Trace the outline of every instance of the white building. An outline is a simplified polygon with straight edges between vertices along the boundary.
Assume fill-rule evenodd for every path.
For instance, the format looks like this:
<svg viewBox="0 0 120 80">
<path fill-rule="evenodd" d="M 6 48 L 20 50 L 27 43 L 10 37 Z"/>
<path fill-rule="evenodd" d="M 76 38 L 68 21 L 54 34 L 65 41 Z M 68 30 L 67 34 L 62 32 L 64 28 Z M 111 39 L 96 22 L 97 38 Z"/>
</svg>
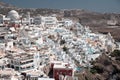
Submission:
<svg viewBox="0 0 120 80">
<path fill-rule="evenodd" d="M 15 23 L 19 23 L 20 16 L 19 15 L 17 11 L 13 10 L 12 10 L 9 12 L 8 13 L 7 17 L 10 18 L 11 22 Z"/>
<path fill-rule="evenodd" d="M 34 18 L 34 24 L 36 25 L 40 25 L 41 23 L 41 16 L 38 16 Z"/>
<path fill-rule="evenodd" d="M 25 16 L 24 18 L 22 14 L 21 20 L 21 24 L 30 25 L 34 23 L 34 17 L 33 19 L 30 15 L 30 12 L 28 12 L 26 16 L 25 14 L 26 18 Z"/>
<path fill-rule="evenodd" d="M 72 26 L 73 25 L 73 21 L 69 19 L 64 19 L 61 21 L 63 21 L 65 26 Z"/>
<path fill-rule="evenodd" d="M 120 42 L 116 42 L 117 46 L 117 50 L 118 48 L 120 51 Z"/>
<path fill-rule="evenodd" d="M 8 24 L 10 20 L 10 18 L 8 18 L 4 15 L 0 14 L 0 26 L 5 26 L 5 24 Z"/>
<path fill-rule="evenodd" d="M 32 54 L 22 53 L 21 54 L 17 53 L 12 53 L 14 54 L 10 54 L 9 59 L 10 64 L 9 62 L 10 66 L 10 68 L 12 68 L 16 70 L 16 71 L 20 71 L 20 72 L 32 69 L 34 69 L 34 59 Z"/>
<path fill-rule="evenodd" d="M 41 17 L 41 24 L 45 26 L 55 26 L 56 25 L 58 21 L 56 17 L 53 17 L 49 16 L 47 17 Z"/>
</svg>

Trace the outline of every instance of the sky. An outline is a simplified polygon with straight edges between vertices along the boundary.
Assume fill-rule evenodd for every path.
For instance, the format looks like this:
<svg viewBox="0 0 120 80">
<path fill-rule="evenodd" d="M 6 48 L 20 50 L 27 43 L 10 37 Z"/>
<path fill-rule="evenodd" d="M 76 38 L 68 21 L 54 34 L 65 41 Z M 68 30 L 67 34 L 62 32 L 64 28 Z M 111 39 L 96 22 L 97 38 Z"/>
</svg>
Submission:
<svg viewBox="0 0 120 80">
<path fill-rule="evenodd" d="M 46 8 L 61 9 L 81 9 L 97 12 L 112 12 L 116 13 L 116 12 L 120 13 L 120 0 L 0 0 L 1 1 L 8 3 L 9 3 L 18 7 L 23 8 Z"/>
</svg>

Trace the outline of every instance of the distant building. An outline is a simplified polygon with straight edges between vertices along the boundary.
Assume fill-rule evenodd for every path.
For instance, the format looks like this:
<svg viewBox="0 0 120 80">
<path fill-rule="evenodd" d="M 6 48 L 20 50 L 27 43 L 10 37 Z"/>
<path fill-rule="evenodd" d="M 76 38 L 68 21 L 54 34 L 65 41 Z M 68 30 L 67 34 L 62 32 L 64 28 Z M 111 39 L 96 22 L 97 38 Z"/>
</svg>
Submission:
<svg viewBox="0 0 120 80">
<path fill-rule="evenodd" d="M 8 18 L 4 15 L 0 14 L 0 26 L 7 26 L 10 21 L 10 18 Z"/>
<path fill-rule="evenodd" d="M 53 17 L 50 16 L 46 17 L 41 17 L 41 24 L 45 26 L 56 26 L 58 21 L 56 17 Z"/>
<path fill-rule="evenodd" d="M 11 19 L 11 21 L 15 22 L 15 21 L 20 19 L 20 17 L 17 11 L 13 10 L 12 10 L 9 12 L 8 13 L 7 17 Z"/>
<path fill-rule="evenodd" d="M 48 16 L 49 17 L 40 16 L 36 16 L 34 19 L 34 24 L 37 25 L 42 25 L 43 27 L 47 26 L 45 27 L 56 26 L 57 25 L 58 21 L 56 17 Z"/>
<path fill-rule="evenodd" d="M 41 16 L 38 16 L 34 18 L 34 24 L 36 25 L 40 25 L 42 21 L 41 18 Z"/>
<path fill-rule="evenodd" d="M 117 50 L 118 48 L 120 51 L 120 42 L 116 42 L 117 46 Z"/>
<path fill-rule="evenodd" d="M 111 52 L 115 50 L 116 47 L 115 42 L 111 34 L 112 33 L 108 33 L 106 36 L 107 39 L 105 43 L 107 43 L 105 45 L 107 49 L 107 52 Z"/>
<path fill-rule="evenodd" d="M 12 70 L 14 69 L 8 68 L 3 69 L 5 70 L 0 70 L 0 80 L 23 80 L 22 76 L 23 78 L 22 74 L 21 76 L 19 72 Z"/>
<path fill-rule="evenodd" d="M 43 72 L 40 70 L 27 70 L 29 71 L 25 71 L 22 73 L 25 77 L 25 80 L 40 80 L 38 79 L 42 80 L 40 79 L 44 80 L 45 78 L 45 80 L 49 79 L 47 75 Z M 43 77 L 44 77 L 44 78 L 43 79 Z M 51 80 L 51 79 L 50 78 L 50 80 Z"/>
<path fill-rule="evenodd" d="M 21 22 L 21 24 L 26 25 L 30 25 L 34 23 L 34 17 L 33 19 L 30 15 L 30 13 L 29 11 L 25 17 L 22 17 L 25 15 L 21 15 L 23 16 L 20 18 Z"/>
<path fill-rule="evenodd" d="M 117 21 L 110 20 L 106 22 L 108 23 L 107 24 L 110 26 L 115 26 L 117 23 Z"/>
<path fill-rule="evenodd" d="M 73 25 L 73 21 L 69 19 L 64 19 L 61 21 L 63 21 L 65 26 L 72 26 Z"/>
<path fill-rule="evenodd" d="M 9 26 L 12 27 L 19 27 L 20 19 L 20 17 L 17 11 L 13 10 L 9 11 L 11 12 L 8 12 L 7 18 L 10 18 L 10 21 Z"/>
</svg>

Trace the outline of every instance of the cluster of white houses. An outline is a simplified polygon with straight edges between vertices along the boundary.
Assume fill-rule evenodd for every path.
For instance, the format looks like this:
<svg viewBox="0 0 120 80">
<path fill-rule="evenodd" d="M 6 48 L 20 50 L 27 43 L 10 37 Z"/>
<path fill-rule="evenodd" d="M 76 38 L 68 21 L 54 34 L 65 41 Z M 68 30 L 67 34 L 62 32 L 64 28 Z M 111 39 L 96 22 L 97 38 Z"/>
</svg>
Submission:
<svg viewBox="0 0 120 80">
<path fill-rule="evenodd" d="M 87 27 L 82 26 L 80 23 L 73 23 L 73 21 L 69 19 L 63 19 L 59 22 L 55 16 L 42 16 L 30 17 L 30 13 L 27 13 L 26 17 L 23 17 L 18 14 L 15 10 L 11 10 L 8 14 L 7 16 L 3 15 L 0 15 L 0 65 L 0 79 L 11 80 L 24 80 L 22 79 L 31 80 L 74 80 L 78 79 L 74 77 L 74 72 L 82 70 L 80 69 L 84 69 L 80 67 L 90 67 L 89 63 L 91 60 L 95 60 L 100 55 L 105 52 L 109 52 L 113 51 L 116 47 L 115 41 L 109 33 L 105 35 L 98 33 L 94 33 Z M 69 28 L 73 27 L 73 31 Z M 7 73 L 2 73 L 3 71 Z M 77 61 L 77 65 L 75 61 Z"/>
<path fill-rule="evenodd" d="M 57 16 L 42 16 L 38 15 L 40 16 L 31 17 L 29 11 L 26 15 L 26 17 L 24 17 L 21 15 L 19 15 L 17 11 L 13 10 L 12 10 L 9 12 L 8 13 L 7 17 L 6 15 L 2 15 L 1 13 L 0 18 L 0 22 L 1 26 L 20 26 L 20 24 L 25 25 L 23 24 L 28 25 L 35 24 L 35 25 L 50 26 L 56 26 L 57 24 L 61 25 L 59 24 L 64 25 L 71 26 L 73 24 L 72 20 L 66 19 L 61 20 L 63 21 L 58 21 L 56 17 Z"/>
</svg>

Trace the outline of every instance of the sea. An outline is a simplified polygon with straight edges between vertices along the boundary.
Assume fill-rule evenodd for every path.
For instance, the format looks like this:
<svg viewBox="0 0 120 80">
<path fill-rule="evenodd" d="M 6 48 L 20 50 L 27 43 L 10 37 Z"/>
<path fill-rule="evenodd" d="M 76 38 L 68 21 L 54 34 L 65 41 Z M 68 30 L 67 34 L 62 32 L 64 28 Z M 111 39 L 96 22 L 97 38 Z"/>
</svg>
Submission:
<svg viewBox="0 0 120 80">
<path fill-rule="evenodd" d="M 44 8 L 59 9 L 82 9 L 91 11 L 98 12 L 107 13 L 105 12 L 112 13 L 120 13 L 120 0 L 0 0 L 1 1 L 14 5 L 18 7 L 25 8 Z"/>
</svg>

